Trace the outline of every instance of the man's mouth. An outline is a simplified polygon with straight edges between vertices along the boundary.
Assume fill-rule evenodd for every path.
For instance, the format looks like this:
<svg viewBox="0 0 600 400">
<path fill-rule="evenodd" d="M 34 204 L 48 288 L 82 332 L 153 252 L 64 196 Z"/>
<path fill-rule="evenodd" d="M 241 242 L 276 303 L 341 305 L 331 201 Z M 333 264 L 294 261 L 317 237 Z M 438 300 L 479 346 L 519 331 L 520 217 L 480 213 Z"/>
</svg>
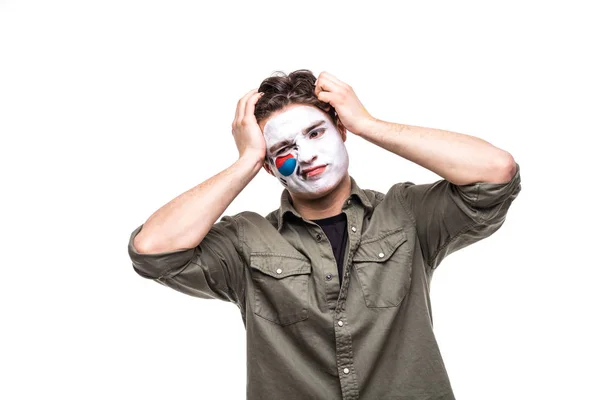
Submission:
<svg viewBox="0 0 600 400">
<path fill-rule="evenodd" d="M 319 175 L 326 169 L 327 165 L 325 164 L 326 165 L 321 165 L 304 169 L 301 174 L 304 179 Z"/>
</svg>

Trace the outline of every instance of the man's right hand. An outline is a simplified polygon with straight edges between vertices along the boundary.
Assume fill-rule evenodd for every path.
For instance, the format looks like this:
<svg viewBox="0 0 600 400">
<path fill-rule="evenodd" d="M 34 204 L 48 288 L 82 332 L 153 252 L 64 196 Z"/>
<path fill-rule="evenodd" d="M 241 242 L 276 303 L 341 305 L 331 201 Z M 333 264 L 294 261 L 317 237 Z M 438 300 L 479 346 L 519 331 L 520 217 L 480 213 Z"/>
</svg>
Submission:
<svg viewBox="0 0 600 400">
<path fill-rule="evenodd" d="M 254 115 L 254 107 L 261 94 L 255 88 L 239 100 L 235 119 L 232 125 L 232 130 L 241 158 L 224 170 L 176 197 L 153 213 L 147 220 L 134 239 L 133 246 L 136 252 L 149 254 L 169 252 L 193 248 L 199 245 L 225 210 L 260 170 L 266 156 L 266 143 L 261 129 Z"/>
<path fill-rule="evenodd" d="M 239 157 L 246 156 L 254 157 L 258 160 L 264 160 L 266 153 L 266 143 L 261 129 L 254 114 L 255 105 L 262 94 L 258 92 L 258 89 L 254 89 L 245 95 L 238 101 L 237 106 L 236 114 L 232 124 L 232 131 L 239 153 Z"/>
</svg>

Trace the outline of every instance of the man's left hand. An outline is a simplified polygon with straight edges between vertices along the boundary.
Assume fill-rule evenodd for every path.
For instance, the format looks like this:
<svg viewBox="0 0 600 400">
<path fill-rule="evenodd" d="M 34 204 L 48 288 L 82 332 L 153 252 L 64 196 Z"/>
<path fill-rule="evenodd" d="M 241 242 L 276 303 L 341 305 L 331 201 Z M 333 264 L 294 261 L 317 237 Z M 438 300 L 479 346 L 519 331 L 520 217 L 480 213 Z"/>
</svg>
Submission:
<svg viewBox="0 0 600 400">
<path fill-rule="evenodd" d="M 354 92 L 351 86 L 341 81 L 329 73 L 323 71 L 318 77 L 315 83 L 315 93 L 319 100 L 326 102 L 332 105 L 335 109 L 341 122 L 345 128 L 355 134 L 359 135 L 371 124 L 377 120 L 369 114 Z"/>
</svg>

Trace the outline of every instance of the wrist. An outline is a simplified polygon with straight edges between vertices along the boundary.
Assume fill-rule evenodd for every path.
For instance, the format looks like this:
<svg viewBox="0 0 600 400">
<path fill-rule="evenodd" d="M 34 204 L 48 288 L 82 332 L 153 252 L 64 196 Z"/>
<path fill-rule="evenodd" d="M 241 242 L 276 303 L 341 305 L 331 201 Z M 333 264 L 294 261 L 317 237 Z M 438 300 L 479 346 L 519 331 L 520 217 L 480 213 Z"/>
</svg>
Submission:
<svg viewBox="0 0 600 400">
<path fill-rule="evenodd" d="M 367 136 L 371 133 L 377 130 L 378 124 L 383 122 L 373 117 L 371 117 L 367 119 L 361 124 L 360 131 L 356 133 L 357 136 L 361 136 L 365 135 Z"/>
<path fill-rule="evenodd" d="M 253 170 L 253 172 L 258 172 L 262 166 L 264 162 L 264 157 L 260 153 L 252 152 L 245 152 L 238 158 L 237 163 Z"/>
</svg>

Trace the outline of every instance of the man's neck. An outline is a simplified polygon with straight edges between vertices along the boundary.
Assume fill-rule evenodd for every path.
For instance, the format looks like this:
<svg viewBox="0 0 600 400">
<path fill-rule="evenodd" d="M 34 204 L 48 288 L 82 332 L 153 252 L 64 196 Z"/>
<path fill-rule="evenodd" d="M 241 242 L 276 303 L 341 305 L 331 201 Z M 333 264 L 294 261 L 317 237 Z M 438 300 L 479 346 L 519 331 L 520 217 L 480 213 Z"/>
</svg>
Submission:
<svg viewBox="0 0 600 400">
<path fill-rule="evenodd" d="M 347 174 L 338 185 L 338 186 L 326 195 L 317 199 L 306 199 L 298 198 L 291 194 L 293 206 L 302 217 L 306 220 L 311 220 L 327 218 L 341 213 L 344 203 L 351 193 L 351 183 L 350 176 Z"/>
</svg>

